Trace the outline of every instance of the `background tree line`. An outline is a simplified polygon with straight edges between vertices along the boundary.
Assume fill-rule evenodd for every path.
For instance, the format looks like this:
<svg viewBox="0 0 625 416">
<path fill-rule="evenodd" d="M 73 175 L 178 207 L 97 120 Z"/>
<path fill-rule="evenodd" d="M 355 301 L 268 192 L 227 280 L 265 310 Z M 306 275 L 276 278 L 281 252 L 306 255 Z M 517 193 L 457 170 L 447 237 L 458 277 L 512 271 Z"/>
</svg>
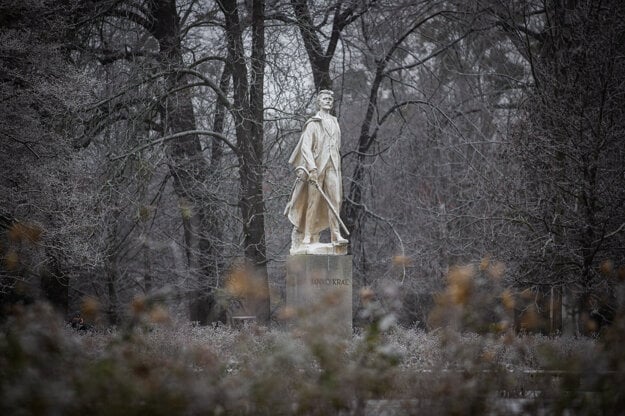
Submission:
<svg viewBox="0 0 625 416">
<path fill-rule="evenodd" d="M 625 277 L 625 147 L 623 143 L 625 100 L 625 7 L 618 1 L 532 1 L 276 0 L 54 0 L 0 1 L 1 186 L 0 215 L 3 232 L 0 289 L 3 304 L 42 294 L 65 311 L 86 297 L 97 299 L 112 323 L 119 321 L 130 298 L 169 289 L 190 312 L 190 319 L 204 323 L 223 318 L 225 281 L 244 274 L 247 311 L 267 323 L 281 303 L 291 227 L 281 214 L 294 179 L 286 161 L 305 120 L 314 110 L 314 91 L 331 87 L 337 97 L 336 112 L 341 124 L 344 189 L 343 218 L 350 229 L 356 286 L 376 286 L 389 279 L 403 285 L 409 295 L 440 291 L 450 266 L 475 262 L 506 264 L 502 276 L 508 286 L 523 288 L 566 290 L 580 309 L 597 311 L 612 302 L 613 276 Z"/>
</svg>

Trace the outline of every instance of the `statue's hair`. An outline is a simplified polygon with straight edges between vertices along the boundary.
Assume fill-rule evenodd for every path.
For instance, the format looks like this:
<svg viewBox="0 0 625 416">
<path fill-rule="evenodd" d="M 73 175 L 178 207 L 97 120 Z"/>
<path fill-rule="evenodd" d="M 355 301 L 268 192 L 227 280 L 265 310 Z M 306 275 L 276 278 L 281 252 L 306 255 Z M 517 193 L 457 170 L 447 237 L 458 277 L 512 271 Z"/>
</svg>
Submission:
<svg viewBox="0 0 625 416">
<path fill-rule="evenodd" d="M 321 107 L 321 105 L 320 100 L 323 95 L 328 95 L 332 97 L 334 100 L 334 95 L 333 91 L 325 89 L 319 91 L 318 92 L 315 98 L 315 102 L 319 110 Z"/>
</svg>

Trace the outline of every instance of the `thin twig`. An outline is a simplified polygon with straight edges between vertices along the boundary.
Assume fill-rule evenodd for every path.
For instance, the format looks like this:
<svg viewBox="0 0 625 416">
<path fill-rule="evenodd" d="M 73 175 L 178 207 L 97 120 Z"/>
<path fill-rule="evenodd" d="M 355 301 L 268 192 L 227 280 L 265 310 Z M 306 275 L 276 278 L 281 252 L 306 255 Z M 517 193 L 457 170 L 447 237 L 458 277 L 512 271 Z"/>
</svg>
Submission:
<svg viewBox="0 0 625 416">
<path fill-rule="evenodd" d="M 204 130 L 189 130 L 187 131 L 179 132 L 174 134 L 157 139 L 137 147 L 129 152 L 126 153 L 119 156 L 113 157 L 109 160 L 114 161 L 125 158 L 137 152 L 145 149 L 165 142 L 171 140 L 181 137 L 194 134 L 197 135 L 207 135 L 220 140 L 233 150 L 237 155 L 239 151 L 237 147 L 231 142 L 222 134 L 216 132 Z"/>
</svg>

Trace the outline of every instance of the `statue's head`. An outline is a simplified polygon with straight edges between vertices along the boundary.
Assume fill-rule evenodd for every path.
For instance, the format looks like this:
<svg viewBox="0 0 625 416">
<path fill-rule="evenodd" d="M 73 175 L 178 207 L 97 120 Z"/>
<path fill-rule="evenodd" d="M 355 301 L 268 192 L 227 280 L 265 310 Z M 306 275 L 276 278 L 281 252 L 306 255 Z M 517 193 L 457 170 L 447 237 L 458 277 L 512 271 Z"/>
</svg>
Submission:
<svg viewBox="0 0 625 416">
<path fill-rule="evenodd" d="M 329 90 L 320 90 L 317 96 L 317 103 L 320 109 L 330 110 L 332 108 L 334 100 L 334 95 L 333 91 Z"/>
</svg>

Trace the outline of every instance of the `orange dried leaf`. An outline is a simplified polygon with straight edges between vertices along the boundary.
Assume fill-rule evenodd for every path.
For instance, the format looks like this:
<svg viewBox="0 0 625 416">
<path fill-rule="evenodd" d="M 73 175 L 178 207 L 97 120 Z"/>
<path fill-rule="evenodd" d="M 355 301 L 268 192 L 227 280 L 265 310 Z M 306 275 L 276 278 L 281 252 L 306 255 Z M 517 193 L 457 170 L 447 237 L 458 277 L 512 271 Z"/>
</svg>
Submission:
<svg viewBox="0 0 625 416">
<path fill-rule="evenodd" d="M 607 276 L 611 275 L 614 268 L 614 264 L 613 263 L 610 259 L 606 259 L 600 264 L 599 269 L 601 273 L 605 276 Z"/>
<path fill-rule="evenodd" d="M 501 297 L 503 306 L 508 310 L 510 310 L 514 309 L 515 305 L 515 301 L 514 296 L 511 291 L 511 290 L 507 289 L 502 292 L 502 293 Z"/>
<path fill-rule="evenodd" d="M 93 320 L 97 317 L 100 307 L 99 302 L 95 298 L 91 297 L 84 297 L 81 303 L 81 314 L 85 319 L 89 320 Z"/>
<path fill-rule="evenodd" d="M 19 266 L 19 257 L 16 251 L 14 250 L 9 250 L 5 256 L 4 261 L 7 269 L 12 271 L 16 270 Z"/>
<path fill-rule="evenodd" d="M 135 297 L 134 297 L 131 303 L 131 308 L 134 314 L 140 314 L 146 310 L 146 306 L 145 297 L 143 296 L 137 296 Z"/>
</svg>

